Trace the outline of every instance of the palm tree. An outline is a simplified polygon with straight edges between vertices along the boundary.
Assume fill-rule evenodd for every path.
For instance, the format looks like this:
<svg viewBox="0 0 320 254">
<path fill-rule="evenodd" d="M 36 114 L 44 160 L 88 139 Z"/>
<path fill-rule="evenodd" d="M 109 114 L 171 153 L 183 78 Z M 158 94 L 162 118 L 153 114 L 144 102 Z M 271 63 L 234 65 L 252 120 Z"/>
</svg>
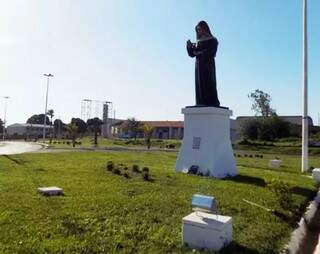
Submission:
<svg viewBox="0 0 320 254">
<path fill-rule="evenodd" d="M 94 132 L 94 145 L 97 145 L 98 144 L 97 137 L 99 132 L 101 132 L 101 126 L 103 123 L 103 121 L 96 117 L 97 118 L 89 119 L 87 121 L 87 125 L 89 129 L 93 132 Z"/>
<path fill-rule="evenodd" d="M 67 131 L 70 135 L 72 138 L 72 144 L 74 148 L 75 146 L 76 138 L 77 132 L 78 134 L 78 129 L 76 125 L 73 123 L 71 123 L 66 126 Z"/>
<path fill-rule="evenodd" d="M 50 124 L 52 127 L 53 122 L 52 122 L 54 115 L 54 111 L 55 110 L 51 109 L 47 111 L 47 113 L 50 117 Z M 50 145 L 52 142 L 52 137 L 53 133 L 50 132 Z"/>
<path fill-rule="evenodd" d="M 151 126 L 147 124 L 144 124 L 143 126 L 143 130 L 145 139 L 147 146 L 148 149 L 150 149 L 151 144 L 151 140 L 152 134 L 154 130 L 154 127 Z"/>
</svg>

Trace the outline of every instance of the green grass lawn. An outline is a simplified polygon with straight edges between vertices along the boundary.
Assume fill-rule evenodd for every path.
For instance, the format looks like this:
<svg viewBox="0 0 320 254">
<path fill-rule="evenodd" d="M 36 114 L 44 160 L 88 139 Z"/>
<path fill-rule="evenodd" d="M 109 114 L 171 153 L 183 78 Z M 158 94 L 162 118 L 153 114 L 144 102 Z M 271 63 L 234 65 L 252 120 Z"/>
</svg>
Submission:
<svg viewBox="0 0 320 254">
<path fill-rule="evenodd" d="M 181 219 L 191 212 L 191 196 L 196 193 L 214 196 L 218 199 L 220 214 L 233 216 L 234 242 L 221 253 L 278 253 L 288 241 L 290 233 L 295 227 L 300 215 L 316 189 L 312 179 L 300 174 L 299 168 L 300 162 L 297 156 L 280 156 L 284 165 L 278 170 L 269 170 L 266 162 L 275 155 L 265 155 L 263 159 L 247 158 L 238 158 L 239 176 L 228 180 L 220 180 L 173 172 L 177 153 L 155 152 L 79 152 L 77 153 L 61 153 L 27 154 L 0 157 L 0 253 L 193 253 L 181 244 Z M 274 193 L 266 187 L 266 182 L 277 179 L 285 181 L 292 186 L 293 196 L 293 212 L 286 211 L 281 208 Z M 136 164 L 149 167 L 152 181 L 144 181 L 139 173 L 134 173 L 129 170 L 130 179 L 106 171 L 105 166 L 108 160 L 129 165 Z M 64 189 L 66 195 L 57 197 L 45 197 L 38 194 L 36 189 L 41 186 L 58 186 Z M 243 198 L 278 211 L 277 215 L 244 203 Z M 312 163 L 320 165 L 320 158 L 311 158 Z"/>
</svg>

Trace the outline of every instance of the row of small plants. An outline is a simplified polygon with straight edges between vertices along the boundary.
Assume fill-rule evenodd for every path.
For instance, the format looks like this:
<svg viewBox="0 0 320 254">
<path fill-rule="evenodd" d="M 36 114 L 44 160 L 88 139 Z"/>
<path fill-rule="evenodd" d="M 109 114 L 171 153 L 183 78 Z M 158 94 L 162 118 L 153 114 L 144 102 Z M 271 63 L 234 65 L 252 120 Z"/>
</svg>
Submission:
<svg viewBox="0 0 320 254">
<path fill-rule="evenodd" d="M 147 167 L 142 167 L 142 169 L 140 169 L 139 165 L 135 164 L 130 167 L 130 168 L 122 163 L 116 164 L 112 161 L 108 161 L 106 166 L 106 170 L 111 172 L 116 175 L 121 175 L 124 177 L 129 179 L 130 178 L 134 175 L 141 174 L 142 179 L 146 181 L 150 181 L 151 179 L 151 177 L 149 173 L 149 168 Z"/>
<path fill-rule="evenodd" d="M 248 154 L 250 155 L 246 154 L 242 154 L 244 155 L 238 154 L 234 154 L 234 157 L 240 157 L 238 158 L 242 157 L 257 158 L 263 158 L 264 156 L 260 154 L 254 154 L 256 155 Z"/>
<path fill-rule="evenodd" d="M 71 145 L 72 143 L 72 141 L 52 141 L 53 144 L 64 144 Z M 81 141 L 77 141 L 76 140 L 75 145 L 82 145 L 82 142 Z"/>
</svg>

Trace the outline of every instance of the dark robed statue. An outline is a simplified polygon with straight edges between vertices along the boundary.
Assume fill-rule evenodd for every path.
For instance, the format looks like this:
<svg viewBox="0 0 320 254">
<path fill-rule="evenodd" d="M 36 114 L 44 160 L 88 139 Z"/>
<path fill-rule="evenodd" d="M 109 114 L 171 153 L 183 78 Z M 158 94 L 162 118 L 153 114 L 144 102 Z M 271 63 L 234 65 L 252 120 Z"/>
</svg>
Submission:
<svg viewBox="0 0 320 254">
<path fill-rule="evenodd" d="M 195 72 L 196 106 L 208 106 L 219 107 L 220 103 L 218 99 L 216 84 L 216 77 L 215 58 L 218 46 L 218 42 L 216 38 L 211 34 L 210 29 L 208 25 L 205 21 L 200 21 L 196 27 L 197 43 L 192 43 L 189 39 L 187 42 L 187 50 L 190 57 L 196 57 Z"/>
</svg>

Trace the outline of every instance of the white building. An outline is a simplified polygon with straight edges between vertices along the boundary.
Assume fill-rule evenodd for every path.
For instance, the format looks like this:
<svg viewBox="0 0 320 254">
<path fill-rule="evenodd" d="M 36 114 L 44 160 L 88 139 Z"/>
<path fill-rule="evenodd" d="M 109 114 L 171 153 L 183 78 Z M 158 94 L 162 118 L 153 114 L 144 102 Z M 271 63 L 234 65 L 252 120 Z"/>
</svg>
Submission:
<svg viewBox="0 0 320 254">
<path fill-rule="evenodd" d="M 20 124 L 21 123 L 17 123 L 7 126 L 6 130 L 8 137 L 15 137 L 19 138 L 19 137 L 23 138 L 28 137 L 41 137 L 43 133 L 43 131 L 44 125 L 40 124 L 30 124 L 26 123 Z M 54 126 L 46 125 L 46 133 L 48 133 L 52 132 Z"/>
</svg>

